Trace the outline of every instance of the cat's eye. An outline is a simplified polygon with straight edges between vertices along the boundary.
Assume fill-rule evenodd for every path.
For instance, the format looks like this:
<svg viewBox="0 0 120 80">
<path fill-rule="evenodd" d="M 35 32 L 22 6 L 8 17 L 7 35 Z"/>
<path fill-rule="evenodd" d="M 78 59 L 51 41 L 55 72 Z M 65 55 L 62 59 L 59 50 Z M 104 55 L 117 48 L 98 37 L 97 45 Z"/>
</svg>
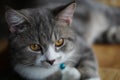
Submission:
<svg viewBox="0 0 120 80">
<path fill-rule="evenodd" d="M 30 46 L 29 44 L 29 48 L 33 51 L 41 51 L 41 48 L 39 44 L 31 44 Z"/>
<path fill-rule="evenodd" d="M 55 42 L 55 46 L 58 47 L 62 46 L 64 43 L 64 39 L 62 38 L 60 39 Z"/>
</svg>

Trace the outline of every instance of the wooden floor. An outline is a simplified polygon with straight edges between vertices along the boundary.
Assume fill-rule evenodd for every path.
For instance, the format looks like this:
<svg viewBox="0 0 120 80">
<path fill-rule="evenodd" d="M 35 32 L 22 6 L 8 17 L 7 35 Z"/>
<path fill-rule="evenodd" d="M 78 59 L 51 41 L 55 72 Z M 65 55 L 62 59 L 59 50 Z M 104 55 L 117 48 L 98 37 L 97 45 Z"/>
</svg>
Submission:
<svg viewBox="0 0 120 80">
<path fill-rule="evenodd" d="M 93 47 L 96 54 L 97 58 L 99 62 L 100 67 L 114 68 L 120 69 L 120 45 L 94 45 Z"/>
</svg>

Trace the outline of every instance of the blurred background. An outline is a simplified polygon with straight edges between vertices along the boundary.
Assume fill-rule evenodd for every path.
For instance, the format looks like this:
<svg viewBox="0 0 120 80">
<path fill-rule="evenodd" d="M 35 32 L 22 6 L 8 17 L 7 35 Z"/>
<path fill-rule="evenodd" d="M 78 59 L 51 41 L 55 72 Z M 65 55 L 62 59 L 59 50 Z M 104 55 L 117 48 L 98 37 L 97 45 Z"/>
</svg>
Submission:
<svg viewBox="0 0 120 80">
<path fill-rule="evenodd" d="M 120 7 L 120 0 L 97 0 L 108 5 L 119 7 Z"/>
<path fill-rule="evenodd" d="M 108 5 L 119 7 L 120 5 L 120 0 L 97 0 Z"/>
<path fill-rule="evenodd" d="M 118 44 L 95 44 L 94 43 L 93 48 L 95 52 L 95 54 L 97 57 L 100 69 L 100 74 L 102 78 L 102 80 L 120 80 L 120 45 Z M 5 71 L 3 70 L 7 69 L 7 65 L 9 65 L 8 62 L 9 62 L 8 59 L 8 52 L 9 54 L 8 43 L 7 36 L 9 35 L 5 34 L 9 32 L 8 31 L 4 26 L 3 28 L 3 24 L 5 27 L 6 23 L 5 23 L 0 19 L 0 72 Z M 120 0 L 97 0 L 100 2 L 104 3 L 104 4 L 116 7 L 120 7 Z M 4 9 L 3 11 L 1 5 L 0 8 L 0 15 L 3 15 L 4 11 Z M 0 16 L 1 19 L 4 16 Z M 4 4 L 4 1 L 3 2 Z"/>
</svg>

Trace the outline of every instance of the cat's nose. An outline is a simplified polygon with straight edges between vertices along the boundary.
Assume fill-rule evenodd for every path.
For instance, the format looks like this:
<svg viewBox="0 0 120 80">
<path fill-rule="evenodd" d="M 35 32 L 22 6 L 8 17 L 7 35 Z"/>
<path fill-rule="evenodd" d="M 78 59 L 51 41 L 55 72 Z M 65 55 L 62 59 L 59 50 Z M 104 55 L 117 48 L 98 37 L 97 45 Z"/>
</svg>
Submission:
<svg viewBox="0 0 120 80">
<path fill-rule="evenodd" d="M 47 62 L 51 65 L 53 65 L 55 61 L 55 59 L 53 60 L 46 60 L 46 62 Z"/>
</svg>

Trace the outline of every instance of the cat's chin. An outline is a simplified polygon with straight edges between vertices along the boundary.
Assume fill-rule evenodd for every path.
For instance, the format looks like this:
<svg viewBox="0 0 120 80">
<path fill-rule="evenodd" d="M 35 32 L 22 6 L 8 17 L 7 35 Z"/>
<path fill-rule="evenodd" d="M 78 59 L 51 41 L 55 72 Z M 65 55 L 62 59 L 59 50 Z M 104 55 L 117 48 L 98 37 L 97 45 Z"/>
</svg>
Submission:
<svg viewBox="0 0 120 80">
<path fill-rule="evenodd" d="M 51 75 L 52 74 L 53 74 L 59 70 L 59 66 L 55 65 L 53 65 L 45 67 L 31 66 L 26 66 L 21 64 L 17 64 L 14 68 L 16 72 L 22 76 L 23 77 L 29 79 L 33 79 L 38 80 L 39 79 L 43 79 Z"/>
</svg>

